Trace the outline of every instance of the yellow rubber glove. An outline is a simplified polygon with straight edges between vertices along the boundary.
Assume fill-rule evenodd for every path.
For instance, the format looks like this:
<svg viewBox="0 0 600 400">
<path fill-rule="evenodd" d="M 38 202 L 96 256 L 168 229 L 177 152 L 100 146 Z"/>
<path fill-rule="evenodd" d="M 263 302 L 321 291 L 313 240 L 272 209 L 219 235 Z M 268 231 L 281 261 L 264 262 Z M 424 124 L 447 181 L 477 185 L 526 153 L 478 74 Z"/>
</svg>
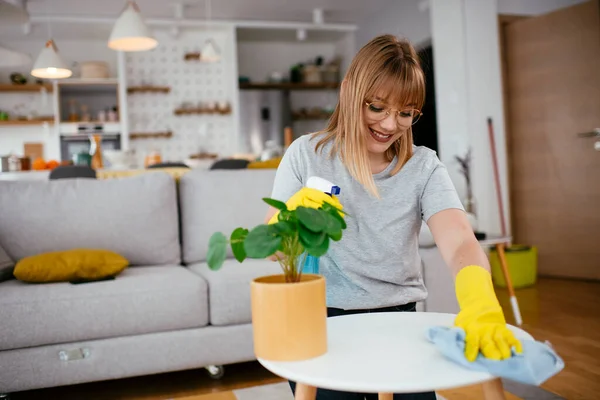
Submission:
<svg viewBox="0 0 600 400">
<path fill-rule="evenodd" d="M 522 345 L 508 328 L 501 308 L 494 291 L 490 273 L 481 266 L 472 265 L 461 269 L 457 275 L 455 285 L 458 302 L 461 310 L 455 319 L 455 325 L 464 329 L 466 333 L 465 357 L 470 361 L 474 361 L 480 351 L 486 358 L 494 360 L 503 360 L 511 357 L 511 349 L 513 345 L 517 353 L 522 353 Z"/>
<path fill-rule="evenodd" d="M 335 195 L 330 196 L 322 191 L 312 188 L 303 187 L 290 198 L 286 203 L 288 210 L 293 210 L 300 206 L 317 209 L 322 206 L 325 201 L 339 210 L 344 208 Z M 279 211 L 269 220 L 269 224 L 277 223 Z M 343 212 L 339 214 L 343 217 Z"/>
</svg>

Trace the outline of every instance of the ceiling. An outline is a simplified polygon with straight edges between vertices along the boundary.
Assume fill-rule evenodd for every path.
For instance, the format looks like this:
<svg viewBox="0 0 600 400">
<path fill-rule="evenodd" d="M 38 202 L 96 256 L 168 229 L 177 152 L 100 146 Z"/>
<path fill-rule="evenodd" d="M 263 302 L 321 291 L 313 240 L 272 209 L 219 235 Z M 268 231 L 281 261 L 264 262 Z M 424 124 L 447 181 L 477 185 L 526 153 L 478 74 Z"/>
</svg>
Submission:
<svg viewBox="0 0 600 400">
<path fill-rule="evenodd" d="M 318 8 L 323 10 L 325 23 L 357 24 L 373 13 L 385 10 L 387 4 L 393 1 L 418 2 L 423 0 L 247 0 L 210 0 L 211 20 L 238 20 L 312 23 L 313 9 Z M 32 24 L 28 36 L 34 38 L 47 36 L 48 24 L 38 20 L 47 16 L 54 17 L 58 16 L 87 17 L 116 19 L 124 7 L 126 0 L 27 0 L 27 9 L 30 15 L 38 21 Z M 183 18 L 207 20 L 207 0 L 136 0 L 145 19 L 174 19 L 177 4 L 183 4 Z M 52 35 L 58 39 L 72 37 L 74 33 L 81 39 L 92 38 L 108 34 L 111 28 L 110 24 L 68 24 L 55 22 L 51 25 Z M 21 25 L 8 24 L 0 18 L 0 35 L 5 38 L 18 39 L 26 39 Z"/>
</svg>

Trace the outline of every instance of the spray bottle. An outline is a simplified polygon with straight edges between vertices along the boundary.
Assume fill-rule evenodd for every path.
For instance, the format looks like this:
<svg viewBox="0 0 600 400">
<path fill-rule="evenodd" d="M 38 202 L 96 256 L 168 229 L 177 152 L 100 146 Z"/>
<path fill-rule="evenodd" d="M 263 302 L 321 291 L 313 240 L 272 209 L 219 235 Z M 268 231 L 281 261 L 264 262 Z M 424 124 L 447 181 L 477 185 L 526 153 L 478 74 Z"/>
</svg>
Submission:
<svg viewBox="0 0 600 400">
<path fill-rule="evenodd" d="M 338 195 L 340 192 L 340 188 L 332 183 L 320 177 L 312 176 L 307 181 L 306 187 L 319 190 L 331 196 L 334 195 Z M 305 262 L 304 263 L 302 272 L 309 274 L 319 274 L 319 258 L 311 255 L 310 254 L 306 254 Z"/>
</svg>

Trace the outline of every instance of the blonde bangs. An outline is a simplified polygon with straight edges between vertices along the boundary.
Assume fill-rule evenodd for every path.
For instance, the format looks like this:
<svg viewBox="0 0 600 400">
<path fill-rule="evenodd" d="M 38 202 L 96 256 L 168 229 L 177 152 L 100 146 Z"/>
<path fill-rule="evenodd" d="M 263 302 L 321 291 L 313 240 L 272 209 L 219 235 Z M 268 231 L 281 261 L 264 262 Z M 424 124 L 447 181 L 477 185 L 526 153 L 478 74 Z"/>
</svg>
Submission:
<svg viewBox="0 0 600 400">
<path fill-rule="evenodd" d="M 391 65 L 380 74 L 374 81 L 371 89 L 367 91 L 367 99 L 373 101 L 377 97 L 386 104 L 401 109 L 408 107 L 412 107 L 421 110 L 425 101 L 425 80 L 420 68 L 416 66 L 398 65 Z"/>
<path fill-rule="evenodd" d="M 383 35 L 375 38 L 359 50 L 348 69 L 343 82 L 339 100 L 326 128 L 312 135 L 318 139 L 316 150 L 322 149 L 325 144 L 333 141 L 330 156 L 338 154 L 349 172 L 369 193 L 379 198 L 378 190 L 374 180 L 366 147 L 365 129 L 367 129 L 364 114 L 366 101 L 373 101 L 377 97 L 384 97 L 377 99 L 393 107 L 401 109 L 407 107 L 421 109 L 425 100 L 425 79 L 415 50 L 409 42 L 391 35 Z M 397 156 L 397 163 L 391 172 L 394 176 L 411 157 L 413 143 L 412 130 L 410 127 L 407 132 L 392 144 L 385 153 L 385 157 L 390 162 Z"/>
</svg>

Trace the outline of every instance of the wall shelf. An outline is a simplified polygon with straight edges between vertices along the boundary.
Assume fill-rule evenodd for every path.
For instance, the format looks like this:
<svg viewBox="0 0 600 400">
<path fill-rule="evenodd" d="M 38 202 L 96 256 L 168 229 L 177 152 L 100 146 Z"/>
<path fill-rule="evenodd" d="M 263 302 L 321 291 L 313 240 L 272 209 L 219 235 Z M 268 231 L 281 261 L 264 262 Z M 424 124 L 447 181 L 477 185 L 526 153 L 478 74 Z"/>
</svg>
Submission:
<svg viewBox="0 0 600 400">
<path fill-rule="evenodd" d="M 0 121 L 0 126 L 32 126 L 39 125 L 50 124 L 54 123 L 54 120 L 10 120 L 6 121 Z"/>
<path fill-rule="evenodd" d="M 22 85 L 12 84 L 0 84 L 0 92 L 39 92 L 43 87 L 50 93 L 53 89 L 52 84 L 26 84 Z"/>
<path fill-rule="evenodd" d="M 169 88 L 171 87 L 161 86 L 132 86 L 127 89 L 128 94 L 137 93 L 149 92 L 158 93 L 169 93 L 171 89 Z"/>
<path fill-rule="evenodd" d="M 336 89 L 339 87 L 339 83 L 292 83 L 286 82 L 284 83 L 239 83 L 239 89 L 244 90 L 319 90 Z"/>
<path fill-rule="evenodd" d="M 170 138 L 174 135 L 171 131 L 167 131 L 165 132 L 159 132 L 145 133 L 139 132 L 131 133 L 130 132 L 129 137 L 131 140 L 142 139 L 165 138 Z"/>
<path fill-rule="evenodd" d="M 226 115 L 231 114 L 231 109 L 227 109 L 222 111 L 212 110 L 208 110 L 200 108 L 180 108 L 174 110 L 174 114 L 177 115 L 184 115 L 203 114 L 222 115 Z"/>
</svg>

